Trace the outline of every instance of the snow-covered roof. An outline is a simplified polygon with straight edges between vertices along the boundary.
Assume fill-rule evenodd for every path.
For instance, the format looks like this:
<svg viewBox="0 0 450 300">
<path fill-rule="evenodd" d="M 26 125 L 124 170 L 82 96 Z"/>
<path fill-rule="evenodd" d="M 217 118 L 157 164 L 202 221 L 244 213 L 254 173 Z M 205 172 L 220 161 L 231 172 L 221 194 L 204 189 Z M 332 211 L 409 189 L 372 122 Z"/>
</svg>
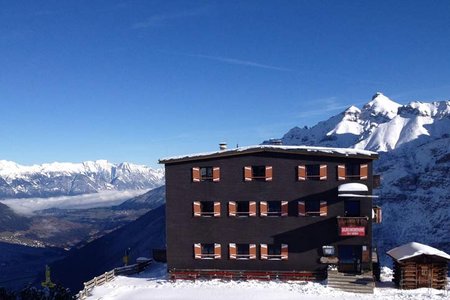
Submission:
<svg viewBox="0 0 450 300">
<path fill-rule="evenodd" d="M 437 249 L 430 246 L 415 242 L 412 242 L 407 244 L 397 247 L 388 251 L 387 254 L 393 258 L 398 261 L 404 260 L 418 256 L 423 255 L 437 256 L 445 259 L 450 260 L 450 255 L 442 251 Z"/>
<path fill-rule="evenodd" d="M 359 183 L 347 183 L 339 185 L 338 190 L 338 192 L 368 192 L 368 188 L 365 184 Z"/>
<path fill-rule="evenodd" d="M 332 156 L 363 156 L 370 159 L 374 159 L 378 158 L 378 153 L 371 151 L 358 149 L 344 148 L 315 147 L 311 146 L 296 146 L 274 145 L 256 145 L 252 146 L 248 146 L 216 151 L 192 154 L 170 157 L 160 159 L 158 163 L 168 163 L 185 160 L 189 160 L 204 159 L 213 157 L 230 156 L 238 155 L 247 153 L 262 152 L 280 152 L 300 154 L 312 154 Z"/>
</svg>

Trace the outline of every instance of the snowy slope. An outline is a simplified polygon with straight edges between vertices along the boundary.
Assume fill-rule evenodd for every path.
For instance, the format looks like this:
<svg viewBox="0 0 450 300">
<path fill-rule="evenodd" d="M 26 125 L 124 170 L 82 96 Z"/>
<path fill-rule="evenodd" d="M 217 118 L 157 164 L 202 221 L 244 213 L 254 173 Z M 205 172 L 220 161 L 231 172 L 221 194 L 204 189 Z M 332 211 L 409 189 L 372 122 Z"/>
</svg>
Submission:
<svg viewBox="0 0 450 300">
<path fill-rule="evenodd" d="M 47 197 L 51 196 L 72 195 L 91 193 L 107 190 L 125 190 L 148 189 L 162 185 L 164 178 L 164 171 L 161 169 L 153 169 L 146 166 L 127 163 L 113 164 L 105 160 L 89 161 L 78 163 L 55 163 L 27 166 L 20 165 L 10 161 L 0 160 L 0 198 Z"/>
<path fill-rule="evenodd" d="M 91 296 L 86 299 L 123 300 L 180 299 L 187 300 L 208 299 L 227 300 L 232 299 L 279 300 L 298 299 L 309 300 L 356 299 L 367 300 L 372 299 L 399 300 L 422 299 L 440 300 L 447 299 L 448 294 L 444 291 L 427 289 L 401 290 L 394 288 L 391 281 L 392 273 L 388 268 L 383 268 L 382 281 L 375 289 L 373 294 L 364 294 L 348 293 L 328 287 L 323 283 L 290 281 L 286 282 L 270 281 L 258 281 L 254 280 L 242 281 L 204 280 L 185 280 L 171 281 L 166 279 L 166 266 L 161 264 L 154 264 L 150 269 L 139 275 L 127 277 L 119 276 L 112 281 L 94 289 Z"/>
<path fill-rule="evenodd" d="M 355 148 L 380 152 L 380 157 L 375 163 L 375 174 L 382 174 L 382 187 L 375 192 L 381 196 L 375 202 L 383 207 L 383 224 L 374 226 L 375 239 L 381 253 L 399 245 L 414 241 L 430 245 L 448 252 L 450 252 L 450 101 L 426 103 L 417 101 L 404 105 L 400 105 L 378 92 L 369 102 L 360 109 L 353 106 L 339 114 L 310 128 L 293 128 L 281 138 L 284 145 L 306 145 Z M 383 264 L 389 263 L 388 259 L 383 255 Z"/>
</svg>

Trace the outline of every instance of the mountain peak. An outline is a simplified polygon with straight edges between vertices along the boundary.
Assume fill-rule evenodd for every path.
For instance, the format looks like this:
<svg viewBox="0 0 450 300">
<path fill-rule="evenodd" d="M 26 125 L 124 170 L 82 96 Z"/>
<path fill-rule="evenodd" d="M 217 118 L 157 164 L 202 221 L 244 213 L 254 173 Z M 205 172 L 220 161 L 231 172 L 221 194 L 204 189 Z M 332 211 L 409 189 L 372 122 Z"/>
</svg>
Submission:
<svg viewBox="0 0 450 300">
<path fill-rule="evenodd" d="M 380 118 L 378 121 L 382 123 L 389 120 L 393 118 L 398 114 L 398 110 L 402 105 L 393 101 L 384 95 L 380 92 L 377 92 L 372 98 L 372 100 L 363 106 L 362 111 L 362 115 L 364 119 L 376 117 Z"/>
<path fill-rule="evenodd" d="M 377 92 L 372 96 L 372 100 L 376 99 L 378 96 L 384 96 L 383 93 L 379 92 Z"/>
</svg>

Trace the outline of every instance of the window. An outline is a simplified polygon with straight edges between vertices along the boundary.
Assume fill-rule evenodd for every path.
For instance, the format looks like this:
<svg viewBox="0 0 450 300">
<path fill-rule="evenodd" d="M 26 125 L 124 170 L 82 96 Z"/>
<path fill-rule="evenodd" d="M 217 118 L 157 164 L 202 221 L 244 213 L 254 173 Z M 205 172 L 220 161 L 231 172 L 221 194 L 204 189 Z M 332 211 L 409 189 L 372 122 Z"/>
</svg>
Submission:
<svg viewBox="0 0 450 300">
<path fill-rule="evenodd" d="M 237 254 L 238 257 L 242 257 L 244 258 L 248 256 L 249 258 L 250 253 L 249 244 L 236 244 Z"/>
<path fill-rule="evenodd" d="M 352 163 L 348 163 L 345 165 L 346 171 L 346 177 L 349 178 L 358 178 L 359 180 L 360 174 L 360 166 L 361 165 Z"/>
<path fill-rule="evenodd" d="M 193 204 L 193 213 L 195 217 L 201 217 L 199 216 L 206 217 L 220 217 L 221 213 L 221 207 L 220 202 L 206 201 L 194 201 Z"/>
<path fill-rule="evenodd" d="M 307 200 L 305 203 L 306 215 L 311 216 L 320 216 L 320 201 L 318 200 Z"/>
<path fill-rule="evenodd" d="M 201 181 L 212 181 L 213 179 L 213 167 L 201 167 L 200 170 L 200 177 Z"/>
<path fill-rule="evenodd" d="M 237 216 L 249 216 L 249 202 L 247 201 L 237 201 L 236 204 L 236 212 Z"/>
<path fill-rule="evenodd" d="M 338 180 L 344 180 L 348 179 L 355 180 L 364 180 L 368 179 L 368 164 L 367 164 L 346 163 L 348 164 L 342 164 L 338 165 L 337 174 L 338 172 Z"/>
<path fill-rule="evenodd" d="M 256 259 L 256 244 L 230 243 L 229 245 L 229 249 L 230 259 Z"/>
<path fill-rule="evenodd" d="M 260 204 L 260 215 L 263 216 L 283 216 L 283 217 L 288 215 L 288 202 L 286 201 L 261 201 Z"/>
<path fill-rule="evenodd" d="M 213 257 L 214 255 L 214 245 L 213 243 L 210 243 L 206 244 L 201 244 L 201 251 L 202 257 Z"/>
<path fill-rule="evenodd" d="M 229 208 L 229 216 L 232 216 L 245 217 L 252 216 L 250 217 L 256 216 L 256 202 L 254 201 L 230 201 L 228 206 Z"/>
<path fill-rule="evenodd" d="M 335 256 L 335 250 L 334 246 L 324 246 L 322 247 L 323 255 L 324 256 Z"/>
<path fill-rule="evenodd" d="M 244 167 L 244 180 L 247 181 L 272 181 L 272 166 L 248 166 Z"/>
<path fill-rule="evenodd" d="M 204 167 L 196 167 L 192 168 L 192 181 L 195 182 L 219 182 L 220 180 L 220 168 L 218 167 L 206 166 Z"/>
<path fill-rule="evenodd" d="M 268 211 L 268 215 L 274 215 L 278 216 L 281 215 L 281 201 L 268 201 L 267 204 Z"/>
<path fill-rule="evenodd" d="M 221 257 L 221 245 L 217 243 L 198 243 L 194 244 L 194 255 L 195 259 L 220 259 Z"/>
<path fill-rule="evenodd" d="M 327 165 L 314 164 L 311 164 L 307 165 L 299 165 L 298 168 L 298 179 L 299 181 L 312 180 L 326 180 L 327 178 Z"/>
<path fill-rule="evenodd" d="M 252 178 L 255 179 L 265 179 L 265 173 L 266 171 L 265 166 L 252 166 Z"/>
<path fill-rule="evenodd" d="M 268 256 L 279 257 L 277 256 L 281 257 L 281 245 L 268 245 Z"/>
<path fill-rule="evenodd" d="M 260 247 L 261 259 L 264 260 L 287 260 L 288 258 L 288 245 L 286 244 L 261 244 Z"/>
<path fill-rule="evenodd" d="M 299 201 L 298 204 L 298 216 L 327 216 L 328 212 L 328 208 L 327 201 L 321 201 L 317 200 L 313 200 Z"/>
</svg>

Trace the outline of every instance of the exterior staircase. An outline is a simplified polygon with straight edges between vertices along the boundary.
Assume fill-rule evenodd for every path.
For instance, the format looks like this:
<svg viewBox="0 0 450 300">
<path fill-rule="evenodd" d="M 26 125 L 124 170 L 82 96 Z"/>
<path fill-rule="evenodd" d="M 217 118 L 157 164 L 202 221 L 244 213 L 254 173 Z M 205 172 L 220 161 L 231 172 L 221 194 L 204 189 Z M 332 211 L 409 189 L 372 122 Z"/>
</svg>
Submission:
<svg viewBox="0 0 450 300">
<path fill-rule="evenodd" d="M 372 294 L 374 291 L 374 287 L 375 285 L 373 277 L 372 272 L 366 272 L 362 274 L 357 274 L 341 273 L 337 271 L 333 270 L 328 270 L 328 286 L 334 288 L 342 290 L 347 292 Z"/>
</svg>

